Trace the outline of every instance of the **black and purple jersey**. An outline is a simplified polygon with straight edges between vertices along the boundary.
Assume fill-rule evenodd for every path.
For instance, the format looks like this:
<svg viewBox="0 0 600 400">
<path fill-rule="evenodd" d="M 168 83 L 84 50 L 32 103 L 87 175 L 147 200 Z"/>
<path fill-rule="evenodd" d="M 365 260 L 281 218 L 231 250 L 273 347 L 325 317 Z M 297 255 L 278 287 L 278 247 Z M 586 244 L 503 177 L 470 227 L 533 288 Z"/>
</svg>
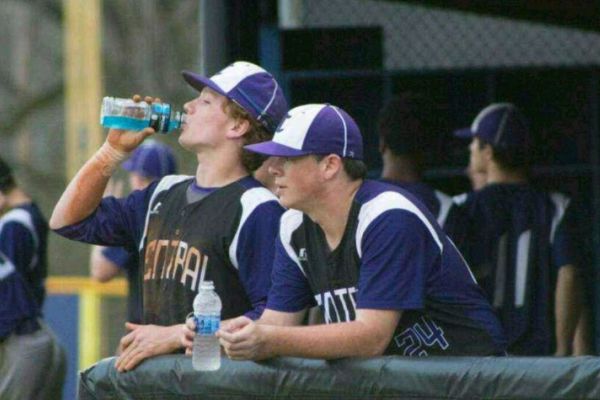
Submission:
<svg viewBox="0 0 600 400">
<path fill-rule="evenodd" d="M 374 181 L 365 181 L 355 195 L 343 237 L 338 247 L 331 252 L 322 229 L 307 216 L 297 210 L 289 210 L 282 217 L 273 273 L 273 283 L 266 308 L 284 312 L 296 312 L 318 304 L 322 310 L 327 324 L 355 320 L 356 309 L 402 310 L 402 316 L 385 354 L 395 354 L 413 356 L 440 355 L 487 355 L 503 353 L 506 342 L 498 320 L 459 252 L 443 232 L 429 211 L 409 193 L 396 186 Z"/>
<path fill-rule="evenodd" d="M 12 209 L 0 218 L 0 339 L 14 333 L 30 333 L 38 329 L 37 318 L 41 316 L 41 310 L 45 296 L 44 282 L 47 275 L 47 240 L 48 228 L 47 223 L 37 206 L 33 202 Z"/>
<path fill-rule="evenodd" d="M 439 225 L 444 229 L 446 224 L 454 224 L 454 203 L 452 197 L 438 190 L 434 189 L 422 182 L 402 182 L 383 179 L 382 182 L 397 185 L 417 198 L 434 216 Z"/>
<path fill-rule="evenodd" d="M 509 342 L 509 353 L 528 355 L 552 354 L 555 346 L 554 295 L 558 270 L 561 266 L 578 264 L 575 258 L 572 215 L 567 197 L 557 193 L 548 194 L 537 190 L 527 184 L 490 184 L 482 189 L 456 198 L 456 202 L 464 211 L 467 238 L 460 246 L 474 273 L 504 325 Z"/>
<path fill-rule="evenodd" d="M 196 184 L 191 176 L 167 176 L 144 190 L 134 192 L 125 199 L 105 198 L 92 215 L 79 223 L 56 230 L 59 234 L 83 242 L 114 246 L 137 247 L 140 255 L 140 271 L 143 281 L 143 322 L 148 324 L 169 325 L 185 321 L 186 315 L 192 311 L 192 302 L 203 280 L 213 281 L 223 304 L 222 318 L 227 319 L 243 315 L 255 319 L 260 316 L 266 303 L 279 220 L 283 210 L 275 196 L 252 177 L 246 177 L 224 187 L 208 191 L 200 200 L 188 201 L 188 189 Z"/>
</svg>

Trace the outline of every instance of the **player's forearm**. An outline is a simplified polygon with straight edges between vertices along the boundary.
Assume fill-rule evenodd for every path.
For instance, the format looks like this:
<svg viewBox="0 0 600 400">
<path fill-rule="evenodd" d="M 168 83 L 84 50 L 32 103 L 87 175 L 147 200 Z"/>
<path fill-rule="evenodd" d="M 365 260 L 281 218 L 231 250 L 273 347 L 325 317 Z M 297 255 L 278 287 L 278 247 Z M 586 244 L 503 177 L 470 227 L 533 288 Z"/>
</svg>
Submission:
<svg viewBox="0 0 600 400">
<path fill-rule="evenodd" d="M 273 356 L 291 356 L 307 358 L 332 359 L 347 357 L 370 357 L 382 355 L 391 339 L 385 335 L 379 335 L 359 320 L 351 322 L 309 326 L 279 326 L 265 325 L 266 331 L 266 341 L 269 353 Z"/>
<path fill-rule="evenodd" d="M 590 313 L 590 309 L 586 306 L 582 306 L 582 308 L 575 332 L 573 344 L 573 356 L 579 356 L 592 354 L 592 345 Z"/>
<path fill-rule="evenodd" d="M 581 298 L 580 300 L 581 289 L 576 268 L 572 265 L 568 265 L 560 268 L 557 280 L 555 299 L 556 339 L 556 355 L 565 356 L 570 354 L 577 323 L 579 319 L 581 306 Z"/>
<path fill-rule="evenodd" d="M 128 154 L 122 151 L 116 150 L 106 142 L 84 165 L 69 184 L 61 197 L 55 207 L 51 217 L 49 223 L 51 229 L 57 229 L 80 221 L 87 217 L 96 209 L 100 202 L 109 179 L 115 170 Z"/>
</svg>

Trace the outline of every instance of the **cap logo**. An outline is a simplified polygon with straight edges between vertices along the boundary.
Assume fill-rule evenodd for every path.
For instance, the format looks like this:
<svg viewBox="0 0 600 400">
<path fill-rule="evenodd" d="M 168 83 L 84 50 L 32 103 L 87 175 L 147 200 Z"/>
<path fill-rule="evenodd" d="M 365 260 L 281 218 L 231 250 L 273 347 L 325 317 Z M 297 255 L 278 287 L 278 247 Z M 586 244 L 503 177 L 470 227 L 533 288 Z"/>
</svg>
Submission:
<svg viewBox="0 0 600 400">
<path fill-rule="evenodd" d="M 305 141 L 312 124 L 316 116 L 326 105 L 313 105 L 300 106 L 291 110 L 281 124 L 273 138 L 274 142 L 285 145 L 297 150 L 305 150 Z"/>
<path fill-rule="evenodd" d="M 288 111 L 280 124 L 277 128 L 275 132 L 277 132 L 275 133 L 281 132 L 284 130 L 284 126 L 286 122 L 291 116 Z"/>
</svg>

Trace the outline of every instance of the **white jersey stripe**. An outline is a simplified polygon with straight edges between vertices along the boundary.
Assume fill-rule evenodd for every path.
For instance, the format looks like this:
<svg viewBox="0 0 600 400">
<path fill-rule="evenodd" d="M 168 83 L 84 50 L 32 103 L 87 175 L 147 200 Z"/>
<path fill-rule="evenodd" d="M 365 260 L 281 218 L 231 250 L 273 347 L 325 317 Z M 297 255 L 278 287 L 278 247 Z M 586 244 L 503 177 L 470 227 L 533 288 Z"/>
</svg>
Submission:
<svg viewBox="0 0 600 400">
<path fill-rule="evenodd" d="M 461 193 L 463 194 L 456 195 L 452 197 L 452 199 L 453 203 L 459 206 L 463 205 L 466 201 L 468 197 L 468 193 Z"/>
<path fill-rule="evenodd" d="M 17 208 L 10 211 L 5 214 L 0 220 L 0 232 L 1 232 L 5 224 L 9 223 L 14 222 L 18 223 L 24 226 L 29 231 L 32 236 L 34 247 L 34 254 L 30 263 L 29 268 L 31 268 L 38 263 L 38 259 L 38 255 L 37 257 L 39 243 L 39 239 L 30 213 L 22 209 Z"/>
<path fill-rule="evenodd" d="M 554 192 L 549 195 L 556 208 L 552 221 L 550 240 L 551 245 L 554 241 L 555 234 L 558 226 L 562 220 L 570 202 L 570 198 L 560 193 Z"/>
<path fill-rule="evenodd" d="M 239 269 L 237 254 L 237 250 L 240 232 L 248 218 L 257 207 L 264 203 L 271 201 L 278 201 L 276 196 L 267 189 L 263 187 L 258 187 L 247 190 L 242 196 L 240 200 L 242 207 L 242 215 L 233 240 L 229 248 L 229 257 L 232 264 L 236 269 Z"/>
<path fill-rule="evenodd" d="M 1 253 L 0 254 L 0 280 L 4 279 L 16 271 L 16 269 L 14 265 L 6 256 Z"/>
<path fill-rule="evenodd" d="M 306 274 L 301 265 L 298 256 L 293 249 L 291 245 L 291 237 L 294 231 L 302 224 L 303 218 L 302 212 L 295 210 L 288 210 L 281 216 L 280 231 L 280 239 L 288 255 L 296 264 L 305 277 Z"/>
<path fill-rule="evenodd" d="M 429 231 L 441 251 L 443 251 L 443 244 L 435 229 L 424 214 L 409 200 L 404 196 L 396 192 L 383 192 L 371 200 L 365 203 L 361 208 L 358 219 L 358 225 L 356 235 L 356 248 L 360 258 L 362 255 L 362 239 L 364 234 L 371 223 L 382 214 L 388 211 L 396 209 L 407 211 L 417 216 L 423 223 Z"/>
<path fill-rule="evenodd" d="M 451 197 L 441 192 L 436 190 L 434 193 L 440 204 L 440 209 L 438 214 L 437 219 L 438 224 L 442 227 L 444 226 L 450 210 L 453 204 L 453 201 Z"/>
<path fill-rule="evenodd" d="M 145 240 L 147 236 L 149 220 L 151 213 L 156 206 L 154 202 L 156 198 L 160 193 L 169 189 L 176 184 L 192 177 L 187 175 L 170 175 L 162 178 L 157 185 L 152 195 L 148 204 L 148 208 L 146 214 L 143 234 L 140 241 L 139 246 L 140 251 L 143 249 Z"/>
</svg>

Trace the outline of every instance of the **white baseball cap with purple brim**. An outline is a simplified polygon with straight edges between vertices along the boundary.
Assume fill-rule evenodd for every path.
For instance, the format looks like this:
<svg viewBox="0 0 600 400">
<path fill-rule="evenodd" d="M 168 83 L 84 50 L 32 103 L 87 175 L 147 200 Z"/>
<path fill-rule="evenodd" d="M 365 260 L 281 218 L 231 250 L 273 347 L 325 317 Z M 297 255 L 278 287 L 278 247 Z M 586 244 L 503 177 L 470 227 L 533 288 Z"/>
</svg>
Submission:
<svg viewBox="0 0 600 400">
<path fill-rule="evenodd" d="M 271 74 L 259 66 L 248 62 L 239 61 L 232 64 L 209 78 L 200 75 L 190 71 L 183 71 L 182 74 L 187 83 L 199 91 L 207 87 L 235 102 L 245 110 L 265 127 L 272 134 L 285 115 L 288 110 L 287 102 L 279 85 Z"/>
<path fill-rule="evenodd" d="M 363 148 L 362 137 L 359 127 L 351 116 L 341 108 L 328 104 L 308 104 L 291 109 L 277 129 L 272 140 L 245 146 L 247 150 L 268 156 L 287 157 L 297 157 L 312 154 L 321 155 L 336 154 L 343 158 L 363 160 Z"/>
</svg>

